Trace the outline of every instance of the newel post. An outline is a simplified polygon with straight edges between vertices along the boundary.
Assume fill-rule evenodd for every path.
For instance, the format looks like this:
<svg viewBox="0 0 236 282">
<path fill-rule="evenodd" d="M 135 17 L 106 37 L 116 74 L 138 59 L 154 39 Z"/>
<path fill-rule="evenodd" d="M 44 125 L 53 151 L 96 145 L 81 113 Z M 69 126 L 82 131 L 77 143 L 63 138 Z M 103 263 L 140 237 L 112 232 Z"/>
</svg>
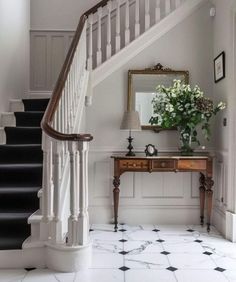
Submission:
<svg viewBox="0 0 236 282">
<path fill-rule="evenodd" d="M 52 203 L 53 187 L 51 179 L 52 177 L 52 150 L 51 152 L 52 143 L 49 137 L 44 133 L 43 134 L 42 139 L 43 161 L 43 170 L 42 191 L 42 204 L 41 202 L 42 210 L 42 219 L 40 225 L 40 240 L 44 241 L 48 240 L 49 234 L 49 226 L 52 219 Z"/>
<path fill-rule="evenodd" d="M 78 244 L 81 245 L 85 245 L 89 243 L 89 224 L 88 203 L 88 158 L 89 142 L 79 142 L 78 146 L 79 156 L 79 203 L 78 224 Z"/>
</svg>

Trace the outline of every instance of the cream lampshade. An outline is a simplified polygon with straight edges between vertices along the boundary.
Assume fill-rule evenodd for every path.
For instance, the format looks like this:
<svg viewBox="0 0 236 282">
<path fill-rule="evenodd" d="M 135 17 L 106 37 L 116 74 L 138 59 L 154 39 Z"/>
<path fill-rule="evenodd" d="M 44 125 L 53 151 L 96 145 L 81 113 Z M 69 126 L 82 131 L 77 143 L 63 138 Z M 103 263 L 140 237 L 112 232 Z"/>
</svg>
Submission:
<svg viewBox="0 0 236 282">
<path fill-rule="evenodd" d="M 124 114 L 121 125 L 120 129 L 123 130 L 129 130 L 129 136 L 127 139 L 129 143 L 128 147 L 126 148 L 129 150 L 126 156 L 135 156 L 135 153 L 132 151 L 133 149 L 132 143 L 133 139 L 131 136 L 131 131 L 141 131 L 141 126 L 140 122 L 139 113 L 136 111 L 126 111 Z"/>
</svg>

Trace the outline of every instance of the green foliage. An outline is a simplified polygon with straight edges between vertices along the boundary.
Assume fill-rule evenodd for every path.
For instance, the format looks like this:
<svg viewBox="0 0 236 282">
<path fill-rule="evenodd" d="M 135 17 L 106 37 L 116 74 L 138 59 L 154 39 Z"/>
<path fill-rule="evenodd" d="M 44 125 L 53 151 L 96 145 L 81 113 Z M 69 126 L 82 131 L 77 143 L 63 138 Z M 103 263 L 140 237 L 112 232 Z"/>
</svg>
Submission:
<svg viewBox="0 0 236 282">
<path fill-rule="evenodd" d="M 168 88 L 163 86 L 157 86 L 157 94 L 152 102 L 153 110 L 153 115 L 149 121 L 151 125 L 157 125 L 163 128 L 168 128 L 175 127 L 179 128 L 182 138 L 187 139 L 191 138 L 190 142 L 195 142 L 201 145 L 197 137 L 197 131 L 196 129 L 197 125 L 202 124 L 201 129 L 206 139 L 209 140 L 210 136 L 210 125 L 209 123 L 212 116 L 215 115 L 226 107 L 226 103 L 220 102 L 215 108 L 211 99 L 203 97 L 203 93 L 197 85 L 193 89 L 188 85 L 184 84 L 179 80 L 174 80 L 173 86 Z"/>
</svg>

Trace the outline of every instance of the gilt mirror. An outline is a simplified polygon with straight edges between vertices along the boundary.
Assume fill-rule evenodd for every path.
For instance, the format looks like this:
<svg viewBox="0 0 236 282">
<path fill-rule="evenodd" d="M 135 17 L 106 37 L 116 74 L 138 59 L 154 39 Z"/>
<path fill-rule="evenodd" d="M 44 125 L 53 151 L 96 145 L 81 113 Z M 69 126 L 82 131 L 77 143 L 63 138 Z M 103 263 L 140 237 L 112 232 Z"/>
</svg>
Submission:
<svg viewBox="0 0 236 282">
<path fill-rule="evenodd" d="M 173 81 L 176 79 L 180 80 L 187 84 L 189 83 L 189 71 L 175 71 L 170 69 L 166 69 L 160 64 L 158 64 L 152 68 L 141 70 L 129 70 L 128 75 L 128 101 L 127 105 L 128 107 L 128 111 L 135 110 L 139 112 L 140 120 L 142 129 L 147 130 L 153 130 L 157 132 L 163 130 L 157 126 L 152 126 L 149 121 L 153 113 L 152 104 L 153 98 L 159 93 L 156 93 L 156 87 L 159 85 L 164 85 L 165 87 L 169 87 L 173 85 Z"/>
</svg>

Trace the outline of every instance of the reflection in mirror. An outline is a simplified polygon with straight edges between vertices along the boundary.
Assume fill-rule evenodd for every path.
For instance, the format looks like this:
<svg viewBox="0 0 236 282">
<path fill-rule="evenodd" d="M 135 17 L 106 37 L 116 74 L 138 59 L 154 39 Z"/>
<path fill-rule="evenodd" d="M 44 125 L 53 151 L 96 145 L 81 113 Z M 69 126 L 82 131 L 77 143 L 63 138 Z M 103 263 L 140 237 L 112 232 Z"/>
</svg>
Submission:
<svg viewBox="0 0 236 282">
<path fill-rule="evenodd" d="M 188 83 L 188 72 L 184 71 L 174 71 L 167 69 L 164 70 L 162 66 L 158 65 L 153 69 L 139 70 L 135 70 L 129 71 L 129 82 L 128 105 L 128 110 L 135 110 L 139 112 L 142 129 L 156 129 L 156 127 L 150 125 L 149 121 L 153 113 L 152 101 L 156 94 L 156 89 L 158 85 L 163 85 L 166 87 L 172 86 L 175 79 L 179 79 L 185 83 Z M 155 68 L 159 67 L 159 69 Z"/>
</svg>

